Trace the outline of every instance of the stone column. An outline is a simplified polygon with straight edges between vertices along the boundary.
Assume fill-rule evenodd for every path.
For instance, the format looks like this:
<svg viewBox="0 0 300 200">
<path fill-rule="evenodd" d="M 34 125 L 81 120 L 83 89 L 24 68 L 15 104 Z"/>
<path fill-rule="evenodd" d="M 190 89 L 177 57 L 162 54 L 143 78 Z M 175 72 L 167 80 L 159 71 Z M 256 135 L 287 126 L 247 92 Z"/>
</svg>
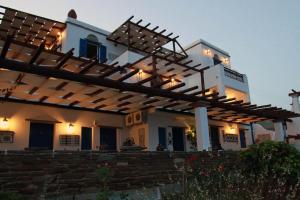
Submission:
<svg viewBox="0 0 300 200">
<path fill-rule="evenodd" d="M 197 149 L 198 151 L 209 150 L 209 149 L 211 146 L 209 136 L 208 120 L 207 109 L 206 107 L 199 107 L 195 108 L 195 123 L 196 131 L 197 145 Z"/>
<path fill-rule="evenodd" d="M 275 134 L 275 141 L 284 141 L 285 139 L 285 129 L 284 129 L 282 121 L 278 121 L 280 122 L 274 122 Z"/>
</svg>

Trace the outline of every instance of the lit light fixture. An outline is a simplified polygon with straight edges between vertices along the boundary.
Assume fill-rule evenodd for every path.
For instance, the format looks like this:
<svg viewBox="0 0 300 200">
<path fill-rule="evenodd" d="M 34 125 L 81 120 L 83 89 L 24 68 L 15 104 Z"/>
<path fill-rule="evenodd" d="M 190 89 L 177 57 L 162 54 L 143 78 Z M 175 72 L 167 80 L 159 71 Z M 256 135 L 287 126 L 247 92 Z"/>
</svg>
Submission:
<svg viewBox="0 0 300 200">
<path fill-rule="evenodd" d="M 171 80 L 172 84 L 175 80 L 173 77 Z"/>
<path fill-rule="evenodd" d="M 229 59 L 224 57 L 222 59 L 223 64 L 224 64 L 228 65 L 229 63 Z"/>
<path fill-rule="evenodd" d="M 73 134 L 74 126 L 72 123 L 69 123 L 67 132 L 71 134 L 72 132 Z"/>
<path fill-rule="evenodd" d="M 205 49 L 204 51 L 205 55 L 210 56 L 212 55 L 212 53 L 210 49 Z"/>
<path fill-rule="evenodd" d="M 1 128 L 3 129 L 7 129 L 8 127 L 8 119 L 5 117 L 4 117 L 1 123 Z"/>
<path fill-rule="evenodd" d="M 232 123 L 230 124 L 229 125 L 230 129 L 233 130 L 235 129 Z"/>
<path fill-rule="evenodd" d="M 140 68 L 138 73 L 140 74 L 143 73 L 143 70 L 141 69 Z"/>
<path fill-rule="evenodd" d="M 58 32 L 57 35 L 60 36 L 61 36 L 61 32 Z"/>
</svg>

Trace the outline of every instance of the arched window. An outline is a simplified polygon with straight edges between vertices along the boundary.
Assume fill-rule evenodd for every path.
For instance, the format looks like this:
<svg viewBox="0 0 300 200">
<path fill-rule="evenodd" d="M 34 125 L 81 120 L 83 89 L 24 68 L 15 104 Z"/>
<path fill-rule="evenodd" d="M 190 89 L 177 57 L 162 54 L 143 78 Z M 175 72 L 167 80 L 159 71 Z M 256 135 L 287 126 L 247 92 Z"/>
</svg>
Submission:
<svg viewBox="0 0 300 200">
<path fill-rule="evenodd" d="M 86 39 L 92 42 L 99 43 L 98 40 L 98 39 L 95 35 L 91 34 L 89 34 Z"/>
<path fill-rule="evenodd" d="M 98 54 L 99 44 L 98 39 L 95 35 L 89 34 L 86 39 L 87 39 L 87 46 L 86 57 L 91 58 L 98 58 Z"/>
<path fill-rule="evenodd" d="M 102 62 L 105 62 L 106 58 L 106 46 L 102 45 L 101 44 L 96 36 L 92 34 L 89 34 L 86 38 L 82 39 L 80 39 L 80 44 L 79 55 L 82 57 L 98 59 Z"/>
</svg>

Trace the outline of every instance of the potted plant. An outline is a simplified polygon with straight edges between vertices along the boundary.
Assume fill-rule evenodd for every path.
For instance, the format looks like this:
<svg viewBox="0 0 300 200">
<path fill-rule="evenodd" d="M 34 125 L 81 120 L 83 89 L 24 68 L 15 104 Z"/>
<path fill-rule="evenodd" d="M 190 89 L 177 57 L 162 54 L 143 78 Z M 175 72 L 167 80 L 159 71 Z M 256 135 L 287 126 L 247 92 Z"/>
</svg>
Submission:
<svg viewBox="0 0 300 200">
<path fill-rule="evenodd" d="M 123 145 L 120 150 L 123 151 L 141 151 L 147 148 L 145 147 L 143 147 L 135 144 L 134 139 L 133 137 L 127 137 L 123 143 Z"/>
</svg>

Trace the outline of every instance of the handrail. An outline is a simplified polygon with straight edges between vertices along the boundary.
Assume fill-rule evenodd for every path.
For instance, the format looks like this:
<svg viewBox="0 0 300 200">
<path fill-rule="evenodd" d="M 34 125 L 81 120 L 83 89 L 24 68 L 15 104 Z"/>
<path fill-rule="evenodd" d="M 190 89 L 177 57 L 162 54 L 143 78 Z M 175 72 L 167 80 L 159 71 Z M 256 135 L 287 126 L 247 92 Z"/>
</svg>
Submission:
<svg viewBox="0 0 300 200">
<path fill-rule="evenodd" d="M 244 78 L 243 75 L 237 72 L 226 67 L 224 67 L 224 71 L 225 75 L 226 76 L 235 80 L 242 82 L 244 82 Z"/>
</svg>

